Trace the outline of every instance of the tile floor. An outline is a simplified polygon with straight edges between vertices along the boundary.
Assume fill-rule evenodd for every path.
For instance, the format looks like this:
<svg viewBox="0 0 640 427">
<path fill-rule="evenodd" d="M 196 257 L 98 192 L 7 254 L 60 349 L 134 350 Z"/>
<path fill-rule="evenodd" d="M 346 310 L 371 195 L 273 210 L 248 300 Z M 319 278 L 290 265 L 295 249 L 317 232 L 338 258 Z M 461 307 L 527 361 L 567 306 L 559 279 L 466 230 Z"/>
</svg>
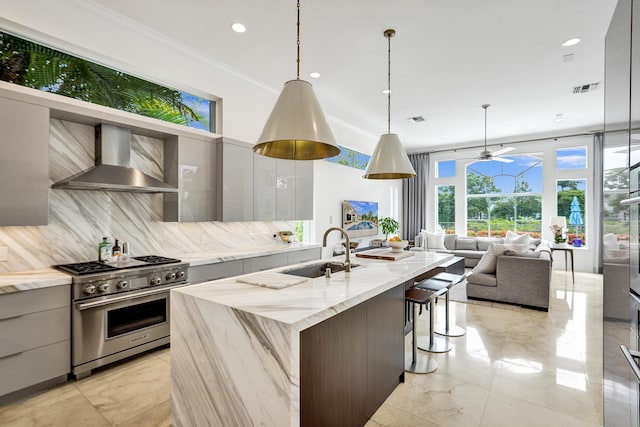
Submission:
<svg viewBox="0 0 640 427">
<path fill-rule="evenodd" d="M 407 374 L 405 383 L 400 385 L 367 423 L 367 427 L 388 426 L 504 426 L 585 427 L 602 426 L 602 276 L 576 272 L 576 284 L 561 270 L 553 274 L 550 308 L 548 313 L 505 305 L 452 303 L 457 324 L 467 328 L 466 336 L 450 339 L 454 347 L 449 353 L 433 355 L 439 366 L 436 372 L 424 375 Z M 161 349 L 102 370 L 83 380 L 72 382 L 17 402 L 0 407 L 0 426 L 170 426 L 170 349 Z M 419 320 L 419 333 L 425 333 L 427 319 L 424 313 Z M 437 316 L 442 320 L 444 304 L 439 304 Z M 409 334 L 407 341 L 408 351 L 411 343 Z"/>
</svg>

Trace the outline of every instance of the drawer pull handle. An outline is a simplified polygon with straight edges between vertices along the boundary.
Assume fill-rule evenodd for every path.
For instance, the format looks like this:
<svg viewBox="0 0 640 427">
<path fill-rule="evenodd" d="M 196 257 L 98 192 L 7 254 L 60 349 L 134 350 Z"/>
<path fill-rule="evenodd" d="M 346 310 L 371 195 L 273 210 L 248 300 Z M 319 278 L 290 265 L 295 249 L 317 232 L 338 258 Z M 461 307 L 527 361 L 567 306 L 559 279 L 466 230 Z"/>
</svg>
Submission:
<svg viewBox="0 0 640 427">
<path fill-rule="evenodd" d="M 18 352 L 3 356 L 0 356 L 0 360 L 2 360 L 18 356 L 24 353 L 24 351 L 20 351 Z"/>
<path fill-rule="evenodd" d="M 626 346 L 622 345 L 620 347 L 623 353 L 625 358 L 629 364 L 638 381 L 640 382 L 640 368 L 637 363 L 635 359 L 640 359 L 640 352 L 630 351 Z"/>
<path fill-rule="evenodd" d="M 20 314 L 20 315 L 11 316 L 9 317 L 5 317 L 0 319 L 0 322 L 8 320 L 16 319 L 17 318 L 24 317 L 24 314 Z"/>
</svg>

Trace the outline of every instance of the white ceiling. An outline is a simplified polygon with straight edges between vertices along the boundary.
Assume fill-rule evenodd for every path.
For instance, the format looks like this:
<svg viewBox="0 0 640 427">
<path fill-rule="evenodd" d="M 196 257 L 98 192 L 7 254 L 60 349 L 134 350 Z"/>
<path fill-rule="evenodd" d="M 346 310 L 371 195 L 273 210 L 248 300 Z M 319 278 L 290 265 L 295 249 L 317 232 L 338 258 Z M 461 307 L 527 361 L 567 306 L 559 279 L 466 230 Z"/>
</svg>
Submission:
<svg viewBox="0 0 640 427">
<path fill-rule="evenodd" d="M 484 138 L 484 114 L 481 105 L 488 102 L 488 141 L 519 140 L 542 135 L 560 135 L 600 129 L 603 121 L 603 84 L 594 92 L 572 95 L 573 86 L 603 81 L 604 38 L 617 0 L 404 0 L 400 1 L 362 0 L 302 0 L 301 5 L 301 78 L 311 81 L 340 144 L 371 153 L 379 135 L 386 132 L 386 96 L 382 94 L 387 78 L 387 42 L 382 31 L 392 27 L 398 32 L 392 40 L 392 83 L 391 131 L 398 134 L 408 151 L 433 151 L 446 146 L 475 145 Z M 223 134 L 254 143 L 284 82 L 296 77 L 296 2 L 292 0 L 192 0 L 170 1 L 146 0 L 41 0 L 38 7 L 22 0 L 0 0 L 0 29 L 4 29 L 179 88 L 223 97 Z M 578 35 L 583 41 L 574 47 L 562 48 L 560 42 Z M 230 31 L 230 23 L 241 22 L 249 29 L 243 35 Z M 419 124 L 407 119 L 421 114 L 426 120 Z M 312 70 L 323 74 L 317 81 L 307 76 Z M 558 113 L 564 113 L 564 122 L 553 121 Z M 574 54 L 572 62 L 562 61 L 565 54 Z"/>
</svg>

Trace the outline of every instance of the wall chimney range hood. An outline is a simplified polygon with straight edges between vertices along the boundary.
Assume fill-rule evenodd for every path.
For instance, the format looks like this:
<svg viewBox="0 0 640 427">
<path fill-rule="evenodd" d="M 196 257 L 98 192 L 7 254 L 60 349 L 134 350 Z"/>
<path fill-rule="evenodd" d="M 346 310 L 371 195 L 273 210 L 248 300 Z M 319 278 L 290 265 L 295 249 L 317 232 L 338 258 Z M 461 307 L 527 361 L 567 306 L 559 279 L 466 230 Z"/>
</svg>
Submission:
<svg viewBox="0 0 640 427">
<path fill-rule="evenodd" d="M 131 130 L 110 124 L 97 124 L 95 128 L 95 166 L 56 183 L 51 188 L 63 189 L 110 191 L 156 193 L 175 193 L 179 190 L 130 166 L 131 148 Z"/>
</svg>

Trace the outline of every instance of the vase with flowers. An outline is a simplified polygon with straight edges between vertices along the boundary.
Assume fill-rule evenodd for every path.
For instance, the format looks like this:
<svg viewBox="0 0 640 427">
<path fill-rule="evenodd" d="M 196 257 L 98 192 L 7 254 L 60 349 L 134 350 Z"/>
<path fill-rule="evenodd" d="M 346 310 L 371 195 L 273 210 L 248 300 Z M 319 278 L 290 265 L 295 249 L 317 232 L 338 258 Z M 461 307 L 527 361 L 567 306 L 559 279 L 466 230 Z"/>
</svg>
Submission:
<svg viewBox="0 0 640 427">
<path fill-rule="evenodd" d="M 556 243 L 562 243 L 566 242 L 566 238 L 563 238 L 562 235 L 563 231 L 563 227 L 559 225 L 554 224 L 550 226 L 550 228 L 554 235 L 555 244 Z"/>
</svg>

